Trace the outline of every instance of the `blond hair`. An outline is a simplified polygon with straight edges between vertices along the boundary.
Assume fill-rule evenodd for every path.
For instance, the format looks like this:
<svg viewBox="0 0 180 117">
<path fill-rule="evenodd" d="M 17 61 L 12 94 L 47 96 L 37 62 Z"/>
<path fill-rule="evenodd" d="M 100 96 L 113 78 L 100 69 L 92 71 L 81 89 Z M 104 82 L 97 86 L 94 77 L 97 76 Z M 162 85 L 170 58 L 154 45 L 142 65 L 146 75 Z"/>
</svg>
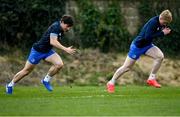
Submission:
<svg viewBox="0 0 180 117">
<path fill-rule="evenodd" d="M 172 20 L 172 14 L 169 10 L 165 10 L 161 12 L 160 17 L 165 21 L 168 23 L 170 23 Z"/>
</svg>

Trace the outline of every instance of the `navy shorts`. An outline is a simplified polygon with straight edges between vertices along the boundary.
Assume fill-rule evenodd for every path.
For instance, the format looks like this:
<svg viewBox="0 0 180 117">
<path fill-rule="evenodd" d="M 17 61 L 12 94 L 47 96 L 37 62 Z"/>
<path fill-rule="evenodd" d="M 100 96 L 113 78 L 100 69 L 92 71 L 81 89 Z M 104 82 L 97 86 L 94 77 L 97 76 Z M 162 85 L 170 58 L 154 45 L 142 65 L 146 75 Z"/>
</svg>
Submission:
<svg viewBox="0 0 180 117">
<path fill-rule="evenodd" d="M 32 47 L 31 51 L 29 55 L 28 60 L 31 64 L 37 64 L 43 59 L 45 59 L 55 53 L 57 53 L 55 51 L 51 49 L 49 52 L 45 53 L 39 52 L 37 51 Z"/>
<path fill-rule="evenodd" d="M 129 57 L 135 60 L 139 59 L 139 57 L 147 52 L 147 50 L 148 50 L 152 47 L 154 47 L 154 45 L 152 44 L 145 47 L 141 48 L 136 47 L 136 46 L 133 42 L 130 47 L 130 49 L 128 55 Z"/>
</svg>

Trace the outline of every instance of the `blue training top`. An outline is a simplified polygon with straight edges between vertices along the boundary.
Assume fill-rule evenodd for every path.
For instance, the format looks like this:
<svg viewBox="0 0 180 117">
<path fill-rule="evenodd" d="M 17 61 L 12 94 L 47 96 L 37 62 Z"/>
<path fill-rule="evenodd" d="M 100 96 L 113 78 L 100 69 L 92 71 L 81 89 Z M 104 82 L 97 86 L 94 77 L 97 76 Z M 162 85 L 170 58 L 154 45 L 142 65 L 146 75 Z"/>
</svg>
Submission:
<svg viewBox="0 0 180 117">
<path fill-rule="evenodd" d="M 141 30 L 141 31 L 137 37 L 133 40 L 133 42 L 138 48 L 142 48 L 150 45 L 150 43 L 151 45 L 154 38 L 155 38 L 164 36 L 164 32 L 163 34 L 162 30 L 164 27 L 160 25 L 159 20 L 159 16 L 154 16 L 156 17 L 151 18 L 143 27 Z"/>
<path fill-rule="evenodd" d="M 37 51 L 40 52 L 45 53 L 49 52 L 52 48 L 54 46 L 50 45 L 50 36 L 56 36 L 58 37 L 58 41 L 60 41 L 60 40 L 64 34 L 64 33 L 61 26 L 60 25 L 60 21 L 57 21 L 55 22 L 50 26 L 49 27 L 45 33 L 43 35 L 39 41 L 33 44 L 33 48 Z"/>
</svg>

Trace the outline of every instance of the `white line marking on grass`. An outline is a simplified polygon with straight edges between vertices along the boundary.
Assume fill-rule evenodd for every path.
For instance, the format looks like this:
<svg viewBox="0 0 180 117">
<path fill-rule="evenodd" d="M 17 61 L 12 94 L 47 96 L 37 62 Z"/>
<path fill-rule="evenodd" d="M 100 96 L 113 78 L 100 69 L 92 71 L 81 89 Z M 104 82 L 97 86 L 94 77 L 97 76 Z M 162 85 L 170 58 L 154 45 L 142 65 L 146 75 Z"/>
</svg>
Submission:
<svg viewBox="0 0 180 117">
<path fill-rule="evenodd" d="M 114 97 L 122 97 L 126 95 L 88 95 L 86 96 L 79 96 L 65 97 L 62 98 L 71 98 L 76 99 L 85 98 L 89 98 L 102 97 L 102 98 L 107 97 L 111 97 L 109 96 Z"/>
</svg>

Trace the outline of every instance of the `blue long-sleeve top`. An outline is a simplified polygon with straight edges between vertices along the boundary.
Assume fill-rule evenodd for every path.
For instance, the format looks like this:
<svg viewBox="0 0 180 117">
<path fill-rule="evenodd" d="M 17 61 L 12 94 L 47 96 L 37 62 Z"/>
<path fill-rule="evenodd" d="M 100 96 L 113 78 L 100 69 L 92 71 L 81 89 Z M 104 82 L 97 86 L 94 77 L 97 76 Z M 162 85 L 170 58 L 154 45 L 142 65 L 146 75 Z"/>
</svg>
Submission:
<svg viewBox="0 0 180 117">
<path fill-rule="evenodd" d="M 160 25 L 159 20 L 159 16 L 154 16 L 156 17 L 151 18 L 143 27 L 141 30 L 141 31 L 138 35 L 133 41 L 133 42 L 138 48 L 142 48 L 150 45 L 150 43 L 151 45 L 154 38 L 155 38 L 164 36 L 164 32 L 163 34 L 162 30 L 164 27 Z"/>
</svg>

